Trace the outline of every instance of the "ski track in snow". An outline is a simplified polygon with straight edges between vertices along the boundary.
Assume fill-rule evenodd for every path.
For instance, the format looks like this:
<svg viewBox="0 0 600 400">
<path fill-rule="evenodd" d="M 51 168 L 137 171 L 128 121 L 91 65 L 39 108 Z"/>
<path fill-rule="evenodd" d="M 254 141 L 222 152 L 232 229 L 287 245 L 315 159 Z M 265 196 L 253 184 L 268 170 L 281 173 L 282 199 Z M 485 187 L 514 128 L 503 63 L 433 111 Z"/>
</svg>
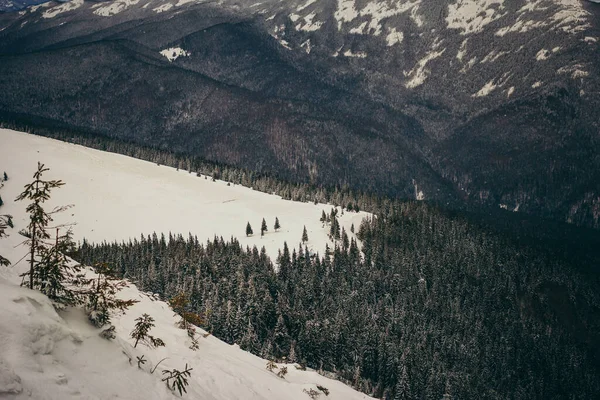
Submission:
<svg viewBox="0 0 600 400">
<path fill-rule="evenodd" d="M 265 246 L 272 259 L 285 240 L 293 247 L 299 242 L 305 224 L 313 243 L 325 246 L 326 232 L 319 221 L 322 209 L 330 210 L 331 206 L 292 202 L 239 186 L 227 186 L 226 182 L 206 180 L 189 173 L 115 154 L 13 131 L 0 129 L 0 171 L 6 171 L 9 178 L 1 192 L 5 204 L 0 211 L 14 215 L 15 227 L 7 232 L 10 236 L 0 240 L 0 253 L 16 264 L 0 269 L 0 397 L 11 399 L 162 399 L 181 398 L 169 391 L 161 380 L 161 369 L 183 368 L 187 362 L 193 369 L 185 399 L 277 399 L 306 400 L 309 396 L 303 390 L 315 389 L 318 384 L 331 390 L 327 400 L 352 400 L 370 398 L 336 381 L 326 378 L 313 371 L 300 371 L 290 365 L 285 380 L 265 369 L 266 361 L 210 336 L 199 338 L 200 348 L 195 352 L 189 349 L 190 343 L 186 331 L 176 328 L 173 312 L 166 303 L 152 299 L 132 285 L 121 292 L 121 297 L 140 301 L 124 313 L 113 317 L 117 338 L 112 341 L 101 339 L 80 308 L 57 313 L 47 298 L 40 293 L 19 287 L 21 273 L 27 268 L 26 263 L 17 261 L 27 253 L 18 231 L 26 226 L 25 202 L 12 201 L 30 179 L 39 160 L 51 169 L 43 177 L 63 180 L 67 185 L 53 191 L 47 209 L 56 205 L 75 204 L 73 208 L 56 218 L 56 222 L 76 222 L 74 229 L 76 241 L 85 237 L 95 242 L 126 239 L 153 232 L 194 233 L 202 240 L 220 235 L 227 239 L 234 234 L 243 244 Z M 166 347 L 152 350 L 144 346 L 134 347 L 129 335 L 137 317 L 144 313 L 150 314 L 157 323 L 150 333 L 164 340 Z M 283 227 L 278 233 L 269 231 L 262 240 L 259 234 L 247 239 L 243 234 L 248 219 L 257 231 L 264 216 L 271 227 L 277 215 Z M 352 222 L 357 226 L 367 213 L 344 213 L 339 222 L 348 229 Z M 149 361 L 139 370 L 135 357 L 143 355 Z M 153 376 L 147 371 L 167 356 Z"/>
</svg>

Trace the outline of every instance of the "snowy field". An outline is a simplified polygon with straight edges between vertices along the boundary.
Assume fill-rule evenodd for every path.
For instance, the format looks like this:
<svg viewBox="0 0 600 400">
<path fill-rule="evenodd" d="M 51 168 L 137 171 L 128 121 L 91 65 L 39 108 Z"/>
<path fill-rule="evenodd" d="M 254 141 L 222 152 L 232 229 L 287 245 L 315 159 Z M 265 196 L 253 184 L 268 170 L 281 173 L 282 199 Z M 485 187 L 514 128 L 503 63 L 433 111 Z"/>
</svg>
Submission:
<svg viewBox="0 0 600 400">
<path fill-rule="evenodd" d="M 16 231 L 26 225 L 25 203 L 15 204 L 11 202 L 22 190 L 24 185 L 30 181 L 39 160 L 51 170 L 44 175 L 46 179 L 60 179 L 67 184 L 52 193 L 52 205 L 72 204 L 76 206 L 56 218 L 58 222 L 75 222 L 74 231 L 76 241 L 86 238 L 90 242 L 125 240 L 154 232 L 194 234 L 202 241 L 218 235 L 227 240 L 234 236 L 244 245 L 264 247 L 274 261 L 285 240 L 292 249 L 300 244 L 304 224 L 307 229 L 309 239 L 308 248 L 323 255 L 328 231 L 319 220 L 324 209 L 328 213 L 333 206 L 309 203 L 292 202 L 238 185 L 227 186 L 226 182 L 207 179 L 182 171 L 116 154 L 99 151 L 68 143 L 9 130 L 0 129 L 0 174 L 5 170 L 9 177 L 1 193 L 6 204 L 1 211 L 14 215 Z M 346 213 L 339 218 L 340 225 L 344 226 L 349 236 L 352 223 L 357 230 L 367 213 Z M 269 231 L 261 239 L 260 228 L 263 217 L 267 223 Z M 252 237 L 245 237 L 246 222 L 251 223 L 254 233 Z M 272 229 L 277 216 L 282 227 L 277 233 Z"/>
<path fill-rule="evenodd" d="M 0 399 L 170 399 L 179 397 L 168 390 L 161 380 L 161 369 L 183 368 L 186 363 L 193 368 L 188 393 L 182 397 L 195 400 L 226 399 L 310 399 L 305 391 L 316 390 L 320 399 L 365 399 L 369 398 L 336 381 L 325 378 L 312 371 L 300 371 L 290 364 L 284 380 L 265 369 L 266 361 L 210 336 L 199 339 L 199 350 L 192 352 L 186 332 L 175 327 L 176 319 L 166 303 L 151 299 L 131 285 L 121 295 L 140 301 L 124 314 L 112 318 L 118 335 L 114 341 L 106 341 L 98 336 L 99 330 L 90 325 L 81 309 L 57 313 L 44 295 L 18 286 L 20 273 L 27 268 L 23 261 L 10 267 L 0 267 Z M 208 238 L 214 235 L 237 236 L 244 244 L 264 246 L 272 256 L 284 242 L 299 243 L 303 225 L 307 226 L 311 243 L 325 242 L 326 232 L 319 222 L 321 210 L 330 206 L 296 203 L 240 187 L 227 187 L 225 182 L 213 182 L 169 168 L 117 155 L 7 130 L 0 130 L 0 173 L 6 170 L 9 180 L 0 192 L 5 203 L 0 212 L 14 214 L 15 228 L 8 231 L 11 236 L 0 240 L 0 253 L 15 263 L 27 252 L 20 244 L 23 238 L 16 233 L 26 225 L 25 204 L 12 201 L 30 179 L 38 159 L 51 169 L 46 178 L 62 179 L 67 185 L 54 192 L 52 205 L 75 204 L 64 221 L 75 222 L 76 239 L 88 238 L 93 241 L 124 239 L 151 232 L 191 232 L 201 238 Z M 134 349 L 129 335 L 138 316 L 148 312 L 157 322 L 150 333 L 164 340 L 166 348 L 150 349 L 142 345 Z M 340 221 L 347 229 L 352 222 L 357 227 L 364 214 L 346 213 Z M 260 223 L 263 217 L 268 221 L 270 232 L 260 239 Z M 244 234 L 247 220 L 258 234 L 248 239 Z M 282 227 L 281 232 L 271 233 L 275 216 L 279 217 Z M 149 362 L 139 369 L 135 360 L 142 354 Z M 330 390 L 328 397 L 318 391 L 317 384 Z M 149 370 L 166 356 L 153 375 Z"/>
</svg>

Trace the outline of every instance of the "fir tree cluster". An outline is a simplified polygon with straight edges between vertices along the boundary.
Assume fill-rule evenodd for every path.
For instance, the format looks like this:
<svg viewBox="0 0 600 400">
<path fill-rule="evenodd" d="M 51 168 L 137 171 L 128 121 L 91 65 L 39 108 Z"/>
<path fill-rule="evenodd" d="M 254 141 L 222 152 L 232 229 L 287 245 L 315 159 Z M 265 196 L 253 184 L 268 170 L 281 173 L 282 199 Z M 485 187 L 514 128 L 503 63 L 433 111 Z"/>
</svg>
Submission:
<svg viewBox="0 0 600 400">
<path fill-rule="evenodd" d="M 234 238 L 227 242 L 219 237 L 202 244 L 196 237 L 152 235 L 124 243 L 82 244 L 76 257 L 83 263 L 99 260 L 113 264 L 120 272 L 143 288 L 167 299 L 181 292 L 188 294 L 190 310 L 204 317 L 202 326 L 219 338 L 268 359 L 289 361 L 331 373 L 363 392 L 385 399 L 450 398 L 510 398 L 519 399 L 564 397 L 595 398 L 600 392 L 599 369 L 595 356 L 599 323 L 592 310 L 599 310 L 600 300 L 598 279 L 591 279 L 574 264 L 549 252 L 521 244 L 485 230 L 462 218 L 447 215 L 420 203 L 398 203 L 386 213 L 364 221 L 356 233 L 361 242 L 339 240 L 322 255 L 314 254 L 301 244 L 291 251 L 286 243 L 274 266 L 263 249 L 243 247 Z M 335 226 L 336 213 L 325 214 L 324 225 Z"/>
</svg>

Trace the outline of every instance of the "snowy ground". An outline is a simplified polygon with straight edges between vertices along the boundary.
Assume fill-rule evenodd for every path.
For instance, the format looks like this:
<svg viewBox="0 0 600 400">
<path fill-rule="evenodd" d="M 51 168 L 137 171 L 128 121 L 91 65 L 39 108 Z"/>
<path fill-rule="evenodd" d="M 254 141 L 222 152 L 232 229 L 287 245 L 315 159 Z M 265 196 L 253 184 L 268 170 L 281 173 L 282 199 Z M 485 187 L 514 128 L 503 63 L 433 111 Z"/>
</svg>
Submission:
<svg viewBox="0 0 600 400">
<path fill-rule="evenodd" d="M 214 182 L 194 174 L 116 154 L 91 149 L 50 139 L 4 129 L 0 129 L 0 174 L 5 170 L 10 177 L 1 193 L 6 203 L 2 210 L 15 216 L 17 231 L 25 225 L 24 204 L 15 204 L 11 202 L 31 179 L 39 161 L 51 169 L 44 177 L 63 180 L 67 185 L 52 192 L 52 205 L 74 204 L 76 206 L 56 219 L 61 222 L 77 222 L 74 231 L 76 241 L 84 238 L 92 242 L 123 240 L 154 232 L 196 234 L 200 240 L 211 239 L 215 234 L 227 240 L 233 235 L 244 245 L 264 247 L 273 260 L 286 240 L 291 249 L 300 243 L 304 224 L 307 229 L 310 249 L 323 254 L 328 232 L 319 221 L 323 210 L 329 212 L 333 206 L 288 201 L 241 186 L 229 186 L 223 181 Z M 366 213 L 346 213 L 338 219 L 349 235 L 352 223 L 357 230 Z M 260 228 L 263 217 L 267 223 L 269 231 L 261 239 Z M 251 223 L 254 233 L 252 237 L 245 237 L 246 222 Z M 273 229 L 276 216 L 282 227 L 277 233 Z"/>
<path fill-rule="evenodd" d="M 320 395 L 321 399 L 364 399 L 368 397 L 336 381 L 325 378 L 312 371 L 300 371 L 290 365 L 286 378 L 282 379 L 265 369 L 266 361 L 210 336 L 201 339 L 199 351 L 190 350 L 186 332 L 175 327 L 176 319 L 166 303 L 151 299 L 131 285 L 122 295 L 140 301 L 123 315 L 112 318 L 118 333 L 114 342 L 101 339 L 82 311 L 77 309 L 57 313 L 43 294 L 18 287 L 18 275 L 27 267 L 21 262 L 8 268 L 0 267 L 0 399 L 167 399 L 180 396 L 170 393 L 160 379 L 162 369 L 183 368 L 186 363 L 193 368 L 188 394 L 182 397 L 192 399 L 310 399 L 304 391 L 320 385 L 329 389 L 330 396 Z M 245 244 L 264 245 L 272 256 L 285 241 L 293 245 L 299 241 L 303 225 L 307 226 L 311 243 L 320 243 L 326 240 L 326 232 L 318 221 L 322 210 L 331 207 L 290 202 L 241 187 L 228 187 L 222 182 L 212 182 L 166 167 L 12 131 L 0 130 L 0 173 L 6 170 L 9 180 L 0 192 L 6 204 L 0 210 L 14 215 L 15 229 L 9 230 L 10 237 L 0 240 L 0 253 L 15 263 L 26 253 L 17 231 L 25 226 L 24 204 L 11 202 L 25 183 L 30 180 L 38 159 L 52 169 L 46 177 L 64 180 L 68 185 L 54 192 L 52 204 L 76 204 L 68 214 L 68 220 L 77 222 L 75 229 L 76 239 L 88 238 L 93 241 L 123 239 L 149 232 L 191 232 L 205 239 L 216 234 L 226 237 L 235 235 Z M 143 346 L 133 349 L 129 334 L 141 313 L 148 313 L 156 319 L 156 326 L 150 333 L 163 339 L 167 346 L 154 351 Z M 283 226 L 281 232 L 248 238 L 244 236 L 246 220 L 250 220 L 256 233 L 264 216 L 272 227 L 276 215 Z M 364 214 L 345 213 L 340 222 L 347 227 L 353 222 L 357 226 Z M 150 361 L 140 370 L 135 363 L 135 357 L 143 354 Z M 165 356 L 156 373 L 150 374 L 149 369 Z"/>
</svg>

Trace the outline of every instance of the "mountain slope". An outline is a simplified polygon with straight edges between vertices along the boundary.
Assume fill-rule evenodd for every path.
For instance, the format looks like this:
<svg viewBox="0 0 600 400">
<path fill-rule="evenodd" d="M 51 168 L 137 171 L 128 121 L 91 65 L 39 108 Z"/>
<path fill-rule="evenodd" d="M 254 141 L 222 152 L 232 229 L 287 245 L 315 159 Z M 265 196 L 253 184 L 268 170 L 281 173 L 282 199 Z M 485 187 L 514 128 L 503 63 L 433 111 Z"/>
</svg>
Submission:
<svg viewBox="0 0 600 400">
<path fill-rule="evenodd" d="M 6 95 L 0 106 L 3 119 L 34 125 L 39 117 L 59 122 L 60 126 L 137 141 L 273 174 L 288 179 L 350 186 L 406 197 L 413 196 L 413 179 L 418 182 L 426 198 L 453 205 L 474 204 L 502 207 L 593 227 L 599 227 L 598 131 L 600 82 L 596 60 L 599 48 L 598 4 L 579 0 L 393 1 L 317 0 L 287 1 L 221 1 L 217 2 L 122 0 L 98 3 L 77 0 L 63 4 L 51 3 L 0 16 L 1 87 Z M 540 162 L 530 162 L 532 152 L 540 156 Z"/>
<path fill-rule="evenodd" d="M 22 281 L 18 275 L 28 268 L 23 259 L 28 250 L 21 245 L 23 237 L 16 232 L 26 226 L 25 204 L 11 201 L 30 178 L 31 168 L 39 158 L 50 170 L 46 175 L 65 180 L 66 186 L 52 194 L 52 199 L 47 205 L 74 203 L 75 207 L 55 222 L 76 222 L 74 232 L 77 239 L 87 238 L 96 242 L 126 239 L 157 229 L 161 232 L 191 232 L 203 240 L 217 234 L 227 237 L 235 234 L 246 245 L 264 245 L 273 258 L 285 240 L 291 243 L 300 242 L 303 225 L 307 226 L 311 240 L 306 244 L 314 251 L 321 251 L 327 234 L 318 221 L 323 205 L 294 203 L 241 187 L 229 187 L 223 182 L 215 182 L 142 161 L 16 132 L 0 130 L 0 170 L 6 170 L 9 178 L 1 192 L 5 202 L 0 211 L 14 215 L 15 228 L 8 231 L 9 237 L 0 239 L 0 253 L 12 261 L 13 266 L 0 268 L 0 369 L 0 395 L 9 399 L 132 398 L 160 399 L 179 398 L 168 391 L 161 379 L 161 369 L 183 368 L 186 362 L 193 368 L 187 398 L 216 399 L 307 399 L 306 390 L 318 390 L 316 384 L 328 388 L 332 399 L 365 399 L 369 398 L 336 381 L 328 379 L 312 371 L 299 371 L 290 364 L 285 380 L 265 369 L 266 361 L 210 336 L 201 339 L 198 351 L 190 351 L 188 334 L 174 325 L 177 319 L 166 303 L 140 291 L 132 284 L 120 296 L 140 301 L 123 314 L 114 316 L 117 338 L 110 343 L 98 336 L 99 330 L 90 325 L 83 311 L 75 309 L 57 313 L 47 298 L 40 293 L 16 286 Z M 167 346 L 154 351 L 139 345 L 135 350 L 129 335 L 137 317 L 144 313 L 150 314 L 157 322 L 152 334 L 163 339 Z M 264 238 L 241 236 L 249 218 L 258 230 L 262 216 L 270 220 L 278 216 L 283 228 L 278 232 L 267 232 Z M 359 221 L 367 214 L 346 213 L 339 221 L 346 226 Z M 149 361 L 139 370 L 135 358 L 142 355 Z M 150 375 L 149 370 L 165 357 L 155 373 Z"/>
</svg>

